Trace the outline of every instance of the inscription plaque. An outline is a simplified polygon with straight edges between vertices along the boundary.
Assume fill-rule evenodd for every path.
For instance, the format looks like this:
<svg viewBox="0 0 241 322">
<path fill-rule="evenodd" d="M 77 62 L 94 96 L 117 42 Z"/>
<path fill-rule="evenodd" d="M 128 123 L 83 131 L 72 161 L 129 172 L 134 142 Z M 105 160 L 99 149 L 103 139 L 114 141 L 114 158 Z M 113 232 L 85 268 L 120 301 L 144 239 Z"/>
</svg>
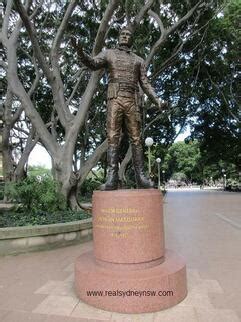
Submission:
<svg viewBox="0 0 241 322">
<path fill-rule="evenodd" d="M 150 189 L 148 194 L 148 190 L 123 190 L 108 192 L 95 191 L 93 195 L 93 224 L 94 252 L 97 259 L 114 263 L 124 263 L 126 264 L 153 261 L 161 258 L 164 254 L 164 238 L 163 225 L 162 202 L 162 195 L 158 190 Z M 146 199 L 144 203 L 142 197 Z"/>
</svg>

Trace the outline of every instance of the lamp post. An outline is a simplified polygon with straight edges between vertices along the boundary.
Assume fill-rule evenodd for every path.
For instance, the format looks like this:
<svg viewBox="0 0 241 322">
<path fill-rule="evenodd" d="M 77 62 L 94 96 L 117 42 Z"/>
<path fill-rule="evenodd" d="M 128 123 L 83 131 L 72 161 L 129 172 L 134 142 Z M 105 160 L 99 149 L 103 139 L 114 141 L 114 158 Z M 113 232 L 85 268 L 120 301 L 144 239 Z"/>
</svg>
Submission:
<svg viewBox="0 0 241 322">
<path fill-rule="evenodd" d="M 225 169 L 222 169 L 223 179 L 223 188 L 225 191 L 226 187 L 226 176 Z"/>
<path fill-rule="evenodd" d="M 162 159 L 158 158 L 156 160 L 158 168 L 158 189 L 162 188 L 161 187 L 160 180 L 160 166 L 161 160 Z"/>
<path fill-rule="evenodd" d="M 162 170 L 163 182 L 163 186 L 165 190 L 165 170 Z"/>
<path fill-rule="evenodd" d="M 151 174 L 151 155 L 150 148 L 153 144 L 154 142 L 152 138 L 151 137 L 147 137 L 145 140 L 145 144 L 148 148 L 148 168 L 149 178 Z"/>
</svg>

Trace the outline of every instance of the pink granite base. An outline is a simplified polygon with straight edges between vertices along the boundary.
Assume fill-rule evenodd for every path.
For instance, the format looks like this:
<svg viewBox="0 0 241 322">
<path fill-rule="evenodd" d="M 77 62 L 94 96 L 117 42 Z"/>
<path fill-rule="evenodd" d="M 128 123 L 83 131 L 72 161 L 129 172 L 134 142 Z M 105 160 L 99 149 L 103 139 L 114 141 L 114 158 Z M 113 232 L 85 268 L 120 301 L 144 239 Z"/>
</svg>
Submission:
<svg viewBox="0 0 241 322">
<path fill-rule="evenodd" d="M 124 190 L 104 191 L 94 191 L 93 196 L 93 223 L 94 255 L 97 259 L 113 263 L 128 264 L 146 262 L 157 260 L 163 257 L 165 248 L 164 235 L 162 196 L 160 191 L 156 189 L 122 189 Z"/>
<path fill-rule="evenodd" d="M 138 189 L 134 190 L 95 191 L 93 195 L 93 235 L 94 243 L 93 252 L 85 253 L 77 259 L 75 267 L 75 284 L 77 293 L 80 299 L 93 306 L 106 310 L 124 313 L 137 313 L 158 311 L 173 306 L 183 300 L 187 294 L 186 267 L 183 259 L 171 251 L 165 251 L 163 215 L 163 201 L 161 192 L 156 189 Z"/>
<path fill-rule="evenodd" d="M 85 253 L 78 258 L 75 265 L 75 284 L 77 294 L 82 301 L 95 307 L 110 311 L 125 313 L 135 313 L 154 312 L 174 306 L 185 298 L 187 294 L 186 267 L 183 259 L 172 251 L 166 250 L 164 262 L 155 266 L 144 268 L 138 267 L 138 264 L 133 264 L 131 269 L 118 264 L 113 269 L 113 264 L 108 267 L 108 262 L 103 265 L 96 261 L 92 252 Z M 92 295 L 87 294 L 92 291 Z"/>
</svg>

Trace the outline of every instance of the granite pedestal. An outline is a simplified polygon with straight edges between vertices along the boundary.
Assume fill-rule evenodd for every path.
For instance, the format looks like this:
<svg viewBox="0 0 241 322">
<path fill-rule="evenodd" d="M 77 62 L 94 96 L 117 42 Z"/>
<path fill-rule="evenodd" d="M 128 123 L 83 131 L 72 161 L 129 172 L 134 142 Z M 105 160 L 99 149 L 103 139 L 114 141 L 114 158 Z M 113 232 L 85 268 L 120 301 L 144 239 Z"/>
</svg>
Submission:
<svg viewBox="0 0 241 322">
<path fill-rule="evenodd" d="M 78 258 L 75 265 L 75 284 L 77 293 L 80 299 L 89 304 L 102 309 L 116 312 L 129 313 L 154 312 L 173 306 L 183 300 L 187 294 L 186 269 L 184 260 L 173 252 L 165 249 L 164 238 L 162 193 L 158 190 L 154 189 L 139 189 L 135 190 L 95 191 L 93 195 L 93 229 L 94 247 L 93 252 L 85 253 Z"/>
</svg>

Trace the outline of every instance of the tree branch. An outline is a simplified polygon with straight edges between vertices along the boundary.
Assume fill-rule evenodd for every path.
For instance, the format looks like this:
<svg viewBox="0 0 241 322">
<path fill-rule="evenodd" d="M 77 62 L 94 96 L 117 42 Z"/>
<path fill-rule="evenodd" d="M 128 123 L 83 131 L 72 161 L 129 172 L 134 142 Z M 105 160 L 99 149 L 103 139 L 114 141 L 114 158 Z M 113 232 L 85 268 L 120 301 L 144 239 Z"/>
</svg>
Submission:
<svg viewBox="0 0 241 322">
<path fill-rule="evenodd" d="M 38 5 L 39 6 L 36 6 L 33 12 L 30 17 L 30 21 L 31 20 L 35 18 L 37 14 L 39 9 L 40 9 L 44 2 L 44 0 L 41 0 Z"/>
<path fill-rule="evenodd" d="M 28 92 L 29 97 L 31 97 L 32 96 L 34 92 L 37 87 L 38 83 L 39 83 L 40 75 L 36 62 L 35 58 L 33 56 L 32 60 L 34 65 L 35 73 L 36 75 L 34 80 Z"/>
<path fill-rule="evenodd" d="M 61 78 L 58 64 L 58 60 L 56 56 L 52 57 L 52 66 L 53 70 L 52 73 L 43 55 L 38 42 L 36 32 L 34 27 L 29 18 L 26 11 L 19 0 L 14 0 L 16 4 L 19 13 L 23 21 L 28 33 L 31 40 L 34 52 L 39 62 L 41 67 L 49 82 L 53 93 L 54 105 L 59 116 L 62 126 L 66 129 L 66 124 L 71 122 L 73 118 L 69 110 L 66 105 L 64 94 L 63 83 Z M 56 46 L 58 45 L 61 38 L 62 33 L 67 22 L 67 17 L 65 22 L 60 29 L 60 31 L 56 40 Z"/>
<path fill-rule="evenodd" d="M 34 51 L 42 69 L 47 78 L 51 83 L 53 79 L 53 77 L 52 72 L 51 72 L 43 54 L 38 43 L 37 38 L 36 32 L 34 27 L 30 20 L 26 10 L 21 3 L 20 0 L 14 0 L 16 7 L 21 18 L 25 26 L 31 40 L 33 47 Z"/>
<path fill-rule="evenodd" d="M 120 0 L 110 0 L 108 4 L 102 19 L 100 24 L 98 30 L 93 48 L 92 54 L 94 56 L 100 52 L 103 45 L 104 39 L 105 41 L 106 32 L 108 28 L 108 24 L 112 16 L 114 11 L 118 6 L 120 2 Z"/>
<path fill-rule="evenodd" d="M 69 97 L 67 101 L 67 105 L 68 107 L 70 103 L 76 92 L 81 81 L 83 76 L 84 76 L 85 72 L 87 69 L 84 67 L 83 67 L 79 70 L 81 71 L 78 79 Z"/>
<path fill-rule="evenodd" d="M 33 125 L 37 130 L 39 135 L 47 150 L 51 151 L 51 155 L 56 155 L 56 144 L 47 129 L 42 119 L 37 111 L 34 107 L 32 102 L 29 96 L 26 92 L 18 76 L 17 71 L 17 63 L 16 48 L 16 44 L 9 43 L 8 45 L 7 52 L 9 64 L 8 71 L 8 83 L 13 94 L 14 94 L 19 98 L 27 116 L 28 116 L 31 121 Z"/>
<path fill-rule="evenodd" d="M 120 167 L 118 173 L 119 177 L 121 181 L 126 182 L 126 179 L 125 174 L 127 166 L 131 160 L 132 156 L 132 152 L 131 145 L 129 145 L 127 152 L 125 156 L 120 165 Z"/>
<path fill-rule="evenodd" d="M 97 85 L 97 83 L 101 74 L 101 71 L 95 71 L 97 72 L 92 72 L 90 79 L 83 95 L 81 99 L 81 105 L 75 117 L 71 127 L 69 129 L 68 133 L 66 133 L 66 144 L 72 145 L 71 150 L 74 151 L 74 146 L 79 132 L 85 122 L 86 116 Z"/>
<path fill-rule="evenodd" d="M 48 18 L 50 14 L 50 12 L 51 2 L 49 2 L 48 6 L 48 10 L 42 23 L 40 26 L 39 37 L 41 40 L 43 28 L 47 22 Z"/>
<path fill-rule="evenodd" d="M 15 124 L 21 115 L 23 111 L 23 108 L 22 103 L 19 108 L 16 110 L 11 119 L 11 123 L 12 127 L 14 123 Z"/>
<path fill-rule="evenodd" d="M 7 89 L 6 98 L 4 104 L 4 120 L 5 124 L 10 126 L 12 125 L 11 116 L 11 108 L 13 100 L 13 95 L 8 85 Z"/>
<path fill-rule="evenodd" d="M 136 16 L 131 26 L 132 26 L 133 31 L 135 31 L 135 30 L 139 25 L 145 14 L 150 8 L 154 2 L 154 0 L 148 0 Z"/>
<path fill-rule="evenodd" d="M 161 65 L 151 76 L 152 81 L 153 80 L 164 70 L 171 64 L 178 54 L 182 51 L 184 44 L 184 42 L 182 42 L 178 44 L 173 51 L 172 55 L 163 63 Z"/>
<path fill-rule="evenodd" d="M 83 183 L 86 177 L 90 171 L 97 163 L 100 159 L 104 152 L 106 152 L 108 146 L 107 139 L 102 143 L 102 144 L 97 147 L 93 154 L 92 154 L 81 168 L 77 176 L 79 180 L 78 185 L 79 187 Z"/>
<path fill-rule="evenodd" d="M 5 63 L 1 58 L 0 63 L 0 65 L 6 72 L 8 67 L 7 63 Z"/>
<path fill-rule="evenodd" d="M 2 36 L 4 41 L 5 39 L 5 42 L 8 38 L 8 33 L 9 19 L 11 12 L 13 4 L 13 0 L 9 0 L 8 2 L 7 0 L 7 5 L 6 10 L 3 21 L 2 32 Z"/>
<path fill-rule="evenodd" d="M 38 135 L 35 134 L 35 130 L 32 128 L 30 132 L 24 149 L 22 153 L 19 161 L 15 170 L 15 175 L 18 179 L 18 177 L 27 162 L 28 159 L 31 152 L 37 143 L 39 139 Z M 34 135 L 36 137 L 33 139 Z"/>
<path fill-rule="evenodd" d="M 64 96 L 64 87 L 62 79 L 60 74 L 59 57 L 59 49 L 63 35 L 65 31 L 70 17 L 77 3 L 77 0 L 72 0 L 68 6 L 63 19 L 58 30 L 54 40 L 50 54 L 51 58 L 51 62 L 53 70 L 54 81 L 52 82 L 52 86 L 54 101 L 55 108 L 59 115 L 62 124 L 66 129 L 66 123 L 70 123 L 73 119 L 72 115 L 69 109 Z"/>
<path fill-rule="evenodd" d="M 128 2 L 128 0 L 126 0 L 125 3 L 125 11 L 127 23 L 127 25 L 130 25 L 131 23 L 131 17 L 129 13 Z"/>
<path fill-rule="evenodd" d="M 206 72 L 207 74 L 209 79 L 214 87 L 216 88 L 221 95 L 225 103 L 227 109 L 230 115 L 239 123 L 241 123 L 241 119 L 232 112 L 229 106 L 230 106 L 230 105 L 225 95 L 218 85 L 213 81 L 209 73 L 208 72 L 207 70 Z"/>
<path fill-rule="evenodd" d="M 165 32 L 165 30 L 164 25 L 160 17 L 157 13 L 152 10 L 148 10 L 148 12 L 149 16 L 150 16 L 155 19 L 159 26 L 161 31 L 161 34 L 164 34 Z"/>
<path fill-rule="evenodd" d="M 143 130 L 143 133 L 145 133 L 146 129 L 147 131 L 149 127 L 158 120 L 162 119 L 163 117 L 163 116 L 161 113 L 159 114 L 147 124 Z"/>
<path fill-rule="evenodd" d="M 16 126 L 15 127 L 14 125 L 13 130 L 17 130 L 15 131 L 20 132 L 18 133 L 17 133 L 16 137 L 20 137 L 20 133 L 27 135 L 26 136 L 27 138 L 30 134 L 28 131 L 20 127 Z"/>
<path fill-rule="evenodd" d="M 203 0 L 199 0 L 196 4 L 195 6 L 194 6 L 181 18 L 172 26 L 167 30 L 167 37 L 183 24 L 185 22 L 190 18 L 201 4 L 201 3 L 205 3 L 204 2 Z"/>
<path fill-rule="evenodd" d="M 160 37 L 155 43 L 152 48 L 146 60 L 147 67 L 149 65 L 153 57 L 157 50 L 158 48 L 159 50 L 161 46 L 163 46 L 165 41 L 166 41 L 170 34 L 171 34 L 175 31 L 185 22 L 190 18 L 203 1 L 204 0 L 201 0 L 191 9 L 171 27 L 165 30 L 165 33 L 162 33 Z"/>
<path fill-rule="evenodd" d="M 51 51 L 51 55 L 52 59 L 53 57 L 57 58 L 58 54 L 58 52 L 61 42 L 62 38 L 67 26 L 68 22 L 69 19 L 72 13 L 76 6 L 77 2 L 77 0 L 71 0 L 71 2 L 70 2 L 63 18 L 54 40 L 53 43 Z"/>
</svg>

